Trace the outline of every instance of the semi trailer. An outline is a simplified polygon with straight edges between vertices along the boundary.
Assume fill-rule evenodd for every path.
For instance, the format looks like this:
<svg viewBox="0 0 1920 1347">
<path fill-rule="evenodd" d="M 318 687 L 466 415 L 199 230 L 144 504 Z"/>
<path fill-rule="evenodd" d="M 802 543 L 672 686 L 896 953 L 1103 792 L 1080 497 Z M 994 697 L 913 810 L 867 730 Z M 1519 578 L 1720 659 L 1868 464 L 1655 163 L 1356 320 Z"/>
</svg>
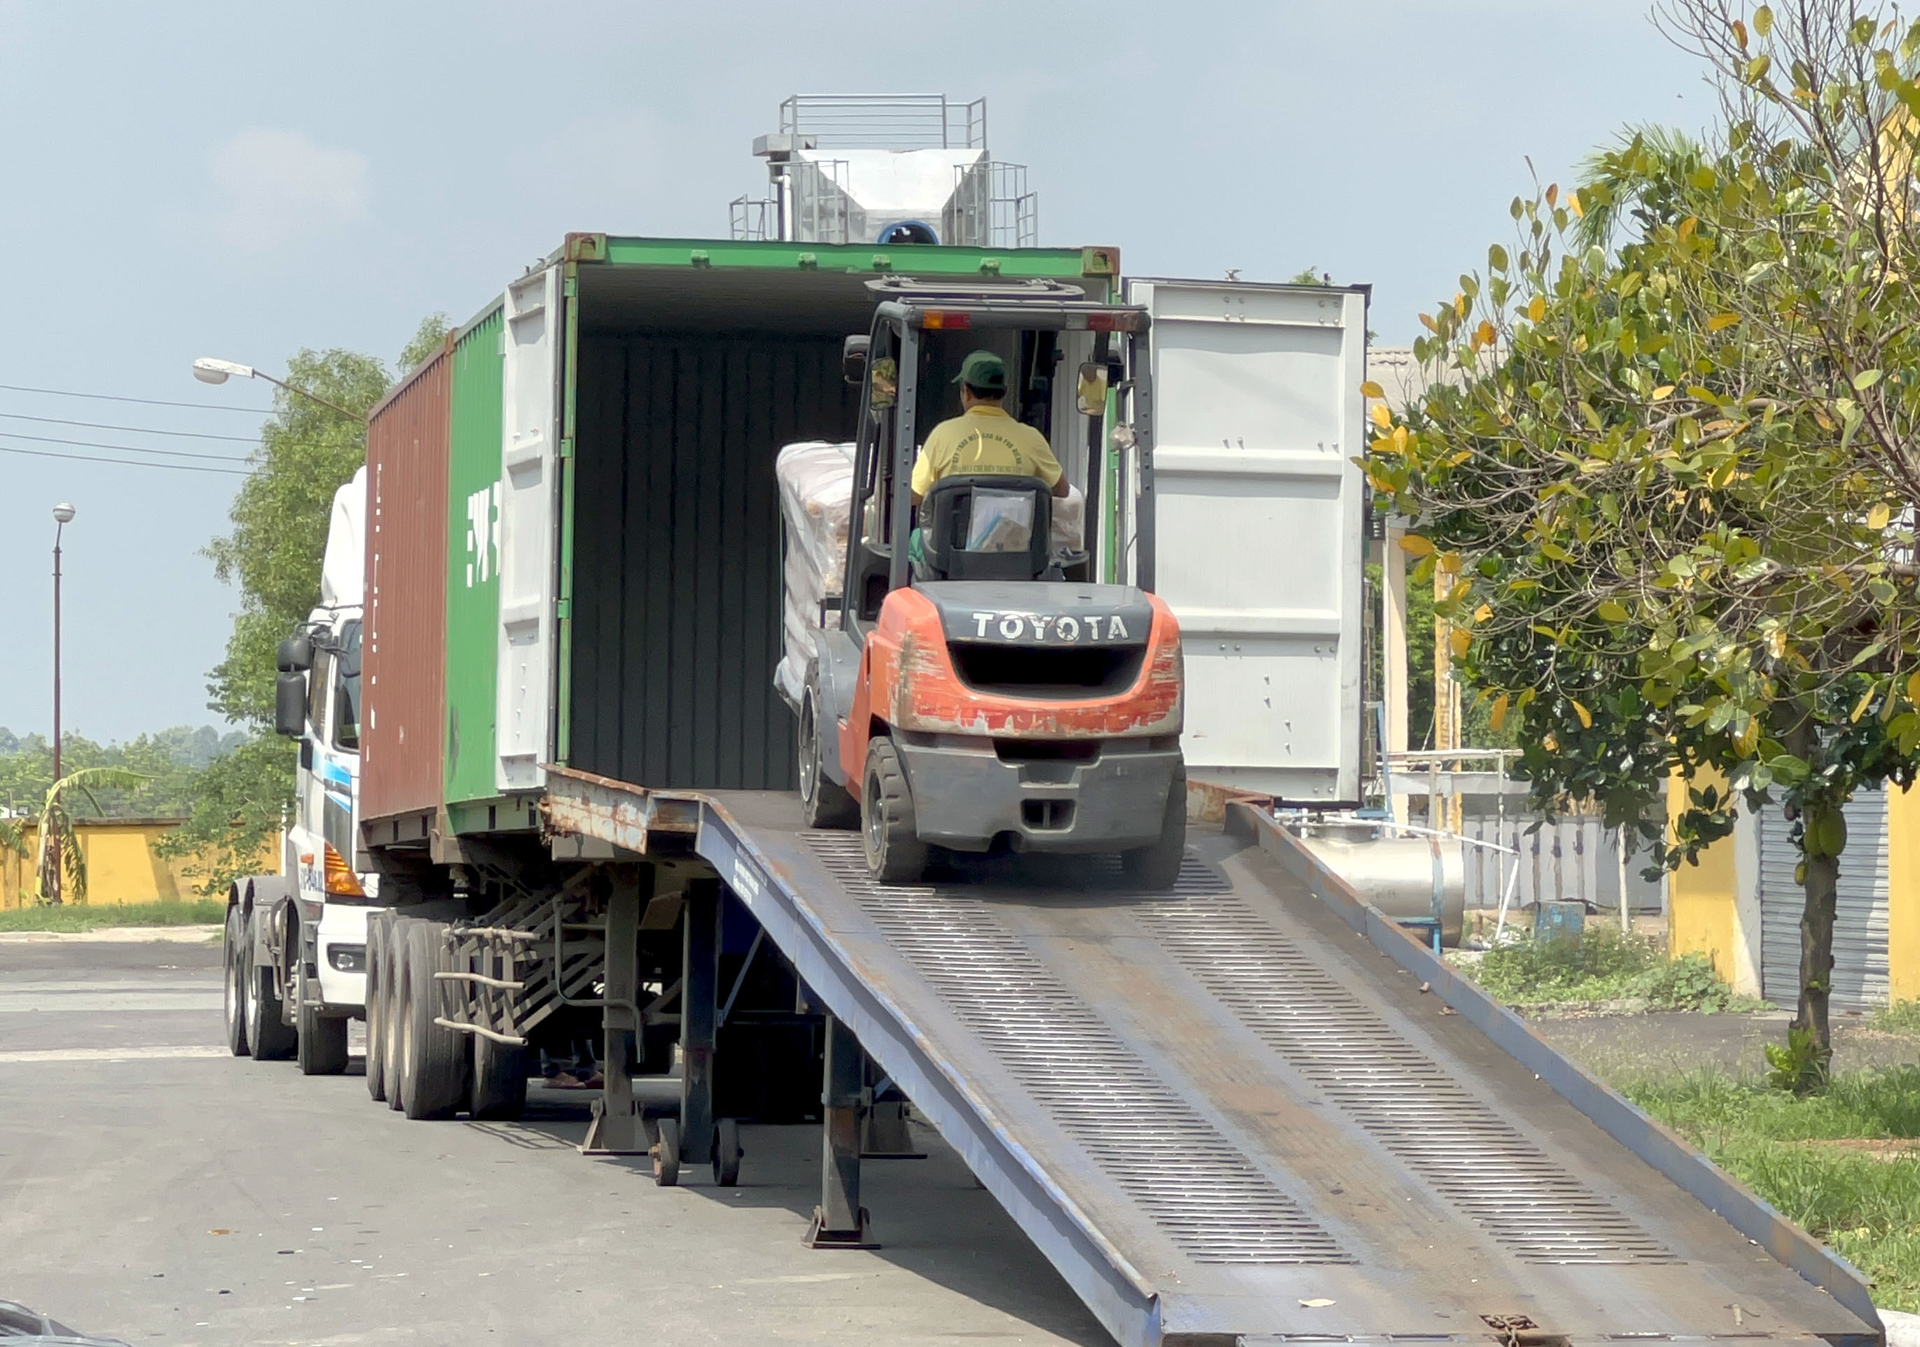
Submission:
<svg viewBox="0 0 1920 1347">
<path fill-rule="evenodd" d="M 741 1123 L 817 1126 L 822 1185 L 808 1240 L 823 1249 L 884 1242 L 888 1214 L 861 1203 L 862 1156 L 897 1150 L 908 1109 L 953 1148 L 1120 1343 L 1418 1340 L 1548 1347 L 1603 1341 L 1790 1340 L 1867 1347 L 1885 1338 L 1859 1274 L 1500 1009 L 1346 885 L 1277 821 L 1274 803 L 1333 811 L 1360 803 L 1363 402 L 1366 290 L 1122 276 L 1117 251 L 926 242 L 966 213 L 926 211 L 885 243 L 792 237 L 697 240 L 574 234 L 460 328 L 373 411 L 366 469 L 357 777 L 348 776 L 354 894 L 330 893 L 319 848 L 320 893 L 260 917 L 273 877 L 245 881 L 230 895 L 228 969 L 240 990 L 266 980 L 294 1037 L 355 1008 L 320 970 L 336 907 L 363 933 L 368 1092 L 413 1119 L 513 1116 L 539 1063 L 593 1038 L 601 1076 L 584 1151 L 648 1156 L 663 1187 L 699 1166 L 724 1186 L 742 1173 Z M 863 831 L 836 829 L 821 788 L 896 734 L 1036 785 L 1048 801 L 1108 744 L 1069 745 L 1059 679 L 1001 680 L 988 701 L 1021 722 L 922 728 L 868 665 L 887 603 L 930 605 L 946 644 L 980 612 L 1009 634 L 982 662 L 1036 669 L 1037 615 L 1055 630 L 1081 592 L 1127 593 L 1180 628 L 1182 717 L 1141 736 L 1150 757 L 1229 798 L 1222 829 L 1195 829 L 1164 873 L 1092 849 L 1022 856 L 1018 824 L 940 834 L 941 787 L 914 797 L 948 863 L 915 875 L 876 861 Z M 1086 504 L 1085 556 L 1073 576 L 940 581 L 903 557 L 899 488 L 928 429 L 953 410 L 949 366 L 990 337 L 997 287 L 1025 285 L 1050 316 L 1005 324 L 1020 418 L 1043 431 Z M 841 602 L 816 607 L 806 677 L 776 684 L 785 608 L 776 456 L 802 441 L 854 445 L 856 499 Z M 346 633 L 331 624 L 284 651 L 288 693 L 337 678 Z M 781 143 L 775 217 L 819 217 L 800 143 Z M 1039 585 L 946 613 L 939 584 Z M 875 418 L 879 338 L 895 361 L 890 416 Z M 316 763 L 335 753 L 310 713 L 297 726 Z M 929 352 L 902 401 L 902 351 Z"/>
</svg>

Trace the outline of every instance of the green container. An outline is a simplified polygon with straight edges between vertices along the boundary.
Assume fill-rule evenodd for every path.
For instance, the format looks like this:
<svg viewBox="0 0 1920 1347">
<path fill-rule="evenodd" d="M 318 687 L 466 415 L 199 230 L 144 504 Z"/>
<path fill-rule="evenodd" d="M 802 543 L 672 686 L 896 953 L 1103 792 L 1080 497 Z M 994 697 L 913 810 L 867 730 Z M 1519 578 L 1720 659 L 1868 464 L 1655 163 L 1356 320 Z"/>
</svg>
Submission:
<svg viewBox="0 0 1920 1347">
<path fill-rule="evenodd" d="M 453 356 L 449 475 L 446 679 L 445 791 L 448 803 L 484 800 L 495 796 L 494 735 L 499 597 L 497 534 L 502 432 L 502 312 L 498 303 L 458 336 Z"/>
</svg>

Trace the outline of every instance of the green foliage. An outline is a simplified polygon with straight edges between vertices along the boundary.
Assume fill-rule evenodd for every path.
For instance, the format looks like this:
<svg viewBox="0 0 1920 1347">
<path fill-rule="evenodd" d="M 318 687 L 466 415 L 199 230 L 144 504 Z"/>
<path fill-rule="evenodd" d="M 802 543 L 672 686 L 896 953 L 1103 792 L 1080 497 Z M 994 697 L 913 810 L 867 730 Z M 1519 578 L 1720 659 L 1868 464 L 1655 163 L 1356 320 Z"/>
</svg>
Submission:
<svg viewBox="0 0 1920 1347">
<path fill-rule="evenodd" d="M 1896 1034 L 1920 1034 L 1920 1000 L 1908 1000 L 1894 1003 L 1878 1011 L 1870 1018 L 1869 1027 L 1880 1032 Z"/>
<path fill-rule="evenodd" d="M 145 784 L 144 776 L 122 767 L 94 766 L 68 771 L 63 761 L 61 778 L 49 785 L 33 818 L 37 826 L 35 897 L 38 903 L 58 905 L 67 899 L 83 904 L 87 901 L 88 873 L 84 854 L 75 835 L 76 800 L 91 806 L 90 817 L 102 817 L 97 790 L 133 791 Z M 28 855 L 23 818 L 0 819 L 0 846 L 24 858 Z"/>
<path fill-rule="evenodd" d="M 1536 943 L 1529 938 L 1488 950 L 1477 963 L 1463 968 L 1496 999 L 1511 1005 L 1542 1005 L 1639 999 L 1654 1009 L 1717 1012 L 1748 1008 L 1717 976 L 1707 955 L 1693 953 L 1669 960 L 1659 939 L 1621 933 L 1608 926 L 1590 926 L 1580 939 Z"/>
<path fill-rule="evenodd" d="M 1913 1225 L 1913 1213 L 1920 1208 L 1920 1159 L 1884 1159 L 1831 1144 L 1848 1139 L 1882 1140 L 1920 1137 L 1920 1067 L 1885 1072 L 1836 1074 L 1825 1093 L 1803 1097 L 1711 1072 L 1620 1081 L 1624 1093 L 1860 1269 L 1874 1283 L 1875 1303 L 1884 1308 L 1920 1313 L 1920 1231 Z"/>
<path fill-rule="evenodd" d="M 90 796 L 73 800 L 74 817 L 178 817 L 190 811 L 196 772 L 239 743 L 243 736 L 231 731 L 223 734 L 207 725 L 198 729 L 182 726 L 140 736 L 128 743 L 101 745 L 76 734 L 66 733 L 62 747 L 62 766 L 68 771 L 97 766 L 125 768 L 143 775 L 144 783 L 131 790 L 96 788 Z M 40 805 L 53 781 L 50 744 L 37 733 L 20 738 L 0 727 L 0 811 L 29 812 Z"/>
<path fill-rule="evenodd" d="M 224 919 L 224 903 L 210 900 L 91 906 L 27 907 L 0 911 L 0 932 L 36 931 L 68 932 L 127 927 L 155 927 L 197 925 L 219 925 Z"/>
<path fill-rule="evenodd" d="M 1766 1044 L 1764 1054 L 1768 1069 L 1767 1082 L 1772 1088 L 1800 1095 L 1816 1093 L 1828 1082 L 1828 1060 L 1811 1031 L 1797 1024 L 1789 1027 L 1786 1044 Z"/>
<path fill-rule="evenodd" d="M 365 461 L 365 424 L 295 394 L 276 389 L 274 419 L 264 424 L 254 472 L 244 481 L 228 513 L 233 529 L 205 549 L 220 578 L 240 588 L 240 604 L 224 658 L 210 674 L 211 707 L 245 729 L 247 742 L 194 777 L 191 818 L 163 842 L 165 854 L 208 857 L 196 870 L 204 893 L 218 894 L 236 877 L 251 872 L 291 803 L 296 748 L 272 734 L 277 645 L 307 618 L 318 597 L 321 565 L 333 495 Z M 361 414 L 377 404 L 393 379 L 379 358 L 340 350 L 301 350 L 288 363 L 287 383 Z M 406 370 L 438 350 L 449 330 L 444 314 L 426 318 L 399 358 Z"/>
<path fill-rule="evenodd" d="M 1600 156 L 1580 189 L 1513 201 L 1517 233 L 1422 321 L 1430 391 L 1398 423 L 1381 411 L 1364 462 L 1381 506 L 1414 519 L 1415 585 L 1440 576 L 1448 593 L 1435 610 L 1462 633 L 1457 666 L 1500 723 L 1515 720 L 1535 806 L 1551 812 L 1576 799 L 1598 802 L 1610 826 L 1633 826 L 1670 868 L 1731 831 L 1737 808 L 1783 797 L 1808 848 L 1808 913 L 1816 934 L 1803 979 L 1800 1020 L 1824 1056 L 1835 844 L 1827 820 L 1860 788 L 1912 782 L 1920 765 L 1920 609 L 1912 511 L 1920 486 L 1920 223 L 1910 205 L 1920 88 L 1908 75 L 1920 53 L 1920 28 L 1823 0 L 1805 0 L 1777 27 L 1722 0 L 1672 0 L 1662 19 L 1681 43 L 1710 60 L 1727 115 L 1701 142 L 1642 133 Z M 1693 783 L 1666 837 L 1668 780 L 1677 772 Z"/>
</svg>

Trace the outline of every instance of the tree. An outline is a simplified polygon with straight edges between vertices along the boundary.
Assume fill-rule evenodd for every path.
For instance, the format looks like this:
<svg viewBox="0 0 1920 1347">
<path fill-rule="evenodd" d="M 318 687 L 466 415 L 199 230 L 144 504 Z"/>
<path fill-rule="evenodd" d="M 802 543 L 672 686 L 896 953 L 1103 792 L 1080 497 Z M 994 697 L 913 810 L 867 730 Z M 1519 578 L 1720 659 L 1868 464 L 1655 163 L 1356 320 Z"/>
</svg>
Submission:
<svg viewBox="0 0 1920 1347">
<path fill-rule="evenodd" d="M 95 766 L 67 772 L 49 786 L 37 815 L 36 902 L 47 905 L 61 905 L 65 894 L 83 905 L 87 898 L 87 872 L 85 860 L 74 826 L 74 813 L 67 800 L 75 793 L 88 797 L 98 815 L 98 802 L 90 799 L 95 788 L 131 789 L 141 785 L 145 778 L 124 768 Z M 26 858 L 28 852 L 20 820 L 0 817 L 0 846 Z"/>
<path fill-rule="evenodd" d="M 201 856 L 196 868 L 203 892 L 216 894 L 235 878 L 252 870 L 292 800 L 295 746 L 272 733 L 277 647 L 305 619 L 318 599 L 320 571 L 333 496 L 365 461 L 365 424 L 297 395 L 276 389 L 275 418 L 264 425 L 253 473 L 243 482 L 229 511 L 232 531 L 205 549 L 220 579 L 239 586 L 241 601 L 224 658 L 210 674 L 211 707 L 247 731 L 246 741 L 198 774 L 191 818 L 162 843 L 167 854 Z M 361 414 L 379 402 L 392 380 L 381 359 L 353 352 L 301 350 L 289 361 L 287 382 Z M 440 345 L 449 329 L 443 314 L 426 319 L 401 354 L 402 369 L 420 364 Z"/>
<path fill-rule="evenodd" d="M 1426 316 L 1417 358 L 1455 371 L 1397 422 L 1380 411 L 1364 463 L 1382 504 L 1414 518 L 1415 580 L 1452 579 L 1438 612 L 1454 624 L 1454 653 L 1495 727 L 1514 716 L 1535 804 L 1550 810 L 1580 798 L 1600 802 L 1610 825 L 1634 827 L 1670 868 L 1731 831 L 1736 808 L 1782 798 L 1804 858 L 1801 989 L 1786 1047 L 1769 1055 L 1794 1089 L 1818 1089 L 1827 1078 L 1835 887 L 1846 835 L 1840 809 L 1857 789 L 1913 781 L 1920 747 L 1920 607 L 1915 601 L 1913 503 L 1920 494 L 1920 309 L 1910 279 L 1920 274 L 1911 171 L 1920 89 L 1906 74 L 1920 50 L 1920 26 L 1902 29 L 1844 0 L 1799 0 L 1746 13 L 1726 0 L 1676 0 L 1658 15 L 1667 33 L 1706 60 L 1723 99 L 1720 122 L 1701 143 L 1640 133 L 1600 157 L 1579 191 L 1513 201 L 1517 247 L 1490 247 L 1485 271 L 1461 276 L 1458 293 Z M 1664 795 L 1671 773 L 1687 778 L 1685 802 L 1666 837 Z"/>
</svg>

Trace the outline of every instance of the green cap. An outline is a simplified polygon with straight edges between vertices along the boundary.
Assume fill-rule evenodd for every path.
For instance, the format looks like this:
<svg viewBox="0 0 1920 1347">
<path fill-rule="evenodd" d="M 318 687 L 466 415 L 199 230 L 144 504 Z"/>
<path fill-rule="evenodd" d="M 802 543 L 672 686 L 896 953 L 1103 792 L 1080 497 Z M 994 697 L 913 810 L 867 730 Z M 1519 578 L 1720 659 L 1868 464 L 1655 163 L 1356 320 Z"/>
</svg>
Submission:
<svg viewBox="0 0 1920 1347">
<path fill-rule="evenodd" d="M 999 356 L 989 351 L 979 350 L 969 354 L 963 361 L 960 372 L 953 382 L 962 384 L 977 392 L 1003 396 L 1007 388 L 1007 377 L 1004 363 Z"/>
</svg>

